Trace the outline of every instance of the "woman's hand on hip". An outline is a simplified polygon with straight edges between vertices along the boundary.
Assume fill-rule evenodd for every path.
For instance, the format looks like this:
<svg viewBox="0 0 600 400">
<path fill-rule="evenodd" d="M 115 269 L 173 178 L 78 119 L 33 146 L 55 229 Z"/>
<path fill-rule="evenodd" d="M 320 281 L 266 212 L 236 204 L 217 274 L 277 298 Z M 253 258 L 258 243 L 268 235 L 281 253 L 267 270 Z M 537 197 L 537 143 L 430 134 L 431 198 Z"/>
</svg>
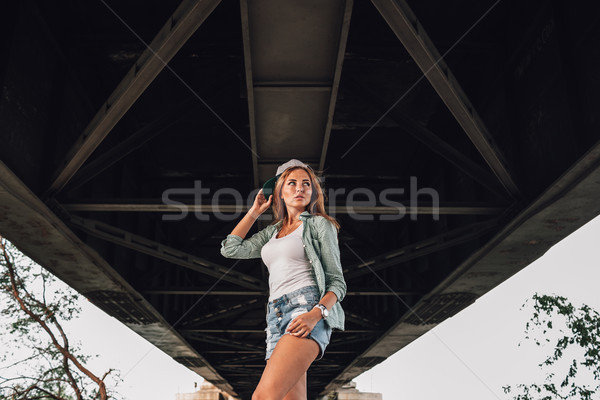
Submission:
<svg viewBox="0 0 600 400">
<path fill-rule="evenodd" d="M 288 325 L 287 332 L 294 336 L 305 338 L 313 330 L 316 325 L 322 318 L 321 313 L 319 309 L 314 309 L 309 312 L 304 313 L 298 316 Z"/>
</svg>

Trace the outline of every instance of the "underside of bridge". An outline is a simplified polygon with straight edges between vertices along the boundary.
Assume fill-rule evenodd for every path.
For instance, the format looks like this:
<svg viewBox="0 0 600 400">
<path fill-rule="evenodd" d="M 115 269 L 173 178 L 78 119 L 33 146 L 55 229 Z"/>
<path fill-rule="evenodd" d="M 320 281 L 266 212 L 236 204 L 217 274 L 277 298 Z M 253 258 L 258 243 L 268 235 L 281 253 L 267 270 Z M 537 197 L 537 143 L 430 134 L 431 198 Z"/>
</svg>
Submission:
<svg viewBox="0 0 600 400">
<path fill-rule="evenodd" d="M 326 355 L 309 369 L 309 398 L 334 389 L 367 370 L 456 313 L 542 255 L 551 246 L 600 213 L 600 74 L 600 15 L 596 2 L 441 0 L 182 0 L 28 0 L 0 3 L 0 49 L 0 233 L 95 304 L 177 360 L 230 394 L 248 399 L 264 368 L 265 312 L 268 272 L 260 260 L 228 260 L 219 255 L 220 243 L 246 211 L 257 189 L 283 162 L 295 157 L 311 164 L 323 179 L 329 211 L 341 224 L 339 240 L 348 293 L 343 302 L 347 330 L 334 333 Z M 252 233 L 270 223 L 270 215 L 263 216 Z"/>
</svg>

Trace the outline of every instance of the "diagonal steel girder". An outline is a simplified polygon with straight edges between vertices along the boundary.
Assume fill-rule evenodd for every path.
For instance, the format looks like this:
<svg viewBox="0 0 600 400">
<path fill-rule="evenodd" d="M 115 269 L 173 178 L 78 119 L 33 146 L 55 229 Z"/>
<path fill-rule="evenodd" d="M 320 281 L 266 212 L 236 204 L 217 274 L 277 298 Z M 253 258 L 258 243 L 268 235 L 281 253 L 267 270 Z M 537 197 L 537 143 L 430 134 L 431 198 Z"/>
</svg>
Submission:
<svg viewBox="0 0 600 400">
<path fill-rule="evenodd" d="M 68 222 L 91 235 L 102 239 L 140 252 L 193 270 L 246 288 L 257 290 L 265 290 L 265 285 L 263 281 L 254 277 L 234 270 L 194 255 L 186 253 L 176 249 L 159 243 L 116 227 L 97 221 L 74 216 L 70 216 Z"/>
<path fill-rule="evenodd" d="M 511 197 L 520 201 L 522 195 L 510 172 L 506 161 L 495 144 L 487 128 L 451 71 L 405 0 L 372 0 L 372 2 L 414 60 L 465 132 Z"/>
<path fill-rule="evenodd" d="M 54 173 L 51 179 L 51 183 L 43 197 L 52 197 L 64 187 L 93 152 L 151 83 L 211 13 L 221 0 L 184 0 L 169 19 L 98 111 L 68 152 L 65 159 Z"/>
</svg>

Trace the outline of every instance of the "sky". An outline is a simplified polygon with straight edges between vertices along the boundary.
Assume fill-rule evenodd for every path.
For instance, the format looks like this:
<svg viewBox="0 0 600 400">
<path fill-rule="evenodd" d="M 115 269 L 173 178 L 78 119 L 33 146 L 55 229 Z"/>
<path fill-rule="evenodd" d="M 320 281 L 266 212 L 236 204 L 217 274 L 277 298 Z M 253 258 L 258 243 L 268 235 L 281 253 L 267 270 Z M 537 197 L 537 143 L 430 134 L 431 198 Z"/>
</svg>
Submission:
<svg viewBox="0 0 600 400">
<path fill-rule="evenodd" d="M 553 247 L 542 257 L 479 299 L 475 303 L 453 317 L 445 321 L 380 364 L 355 379 L 360 391 L 383 393 L 383 400 L 404 399 L 435 400 L 443 399 L 480 400 L 509 399 L 502 391 L 502 386 L 541 381 L 543 376 L 538 365 L 549 352 L 548 348 L 540 348 L 525 340 L 524 328 L 531 312 L 521 307 L 534 293 L 563 295 L 576 305 L 586 304 L 600 311 L 600 297 L 598 290 L 600 279 L 600 218 L 599 216 Z M 176 393 L 194 392 L 194 382 L 200 385 L 202 378 L 179 364 L 129 329 L 88 302 L 83 300 L 81 318 L 68 323 L 66 327 L 72 340 L 81 339 L 85 353 L 102 355 L 89 363 L 91 370 L 100 375 L 110 368 L 119 369 L 123 382 L 116 388 L 121 397 L 130 400 L 173 400 Z"/>
</svg>

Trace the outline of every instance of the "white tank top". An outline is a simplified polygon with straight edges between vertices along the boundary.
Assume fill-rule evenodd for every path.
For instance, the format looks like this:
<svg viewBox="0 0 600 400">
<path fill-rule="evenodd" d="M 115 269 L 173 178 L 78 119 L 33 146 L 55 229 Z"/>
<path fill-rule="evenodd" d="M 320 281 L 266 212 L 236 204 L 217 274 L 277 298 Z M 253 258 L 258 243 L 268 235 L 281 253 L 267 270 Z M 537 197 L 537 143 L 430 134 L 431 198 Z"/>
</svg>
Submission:
<svg viewBox="0 0 600 400">
<path fill-rule="evenodd" d="M 261 248 L 261 256 L 269 271 L 269 285 L 270 291 L 269 302 L 283 295 L 306 286 L 315 285 L 311 266 L 305 254 L 302 239 L 303 222 L 299 227 L 289 234 L 281 238 L 276 237 L 278 232 L 276 230 L 272 238 Z"/>
</svg>

